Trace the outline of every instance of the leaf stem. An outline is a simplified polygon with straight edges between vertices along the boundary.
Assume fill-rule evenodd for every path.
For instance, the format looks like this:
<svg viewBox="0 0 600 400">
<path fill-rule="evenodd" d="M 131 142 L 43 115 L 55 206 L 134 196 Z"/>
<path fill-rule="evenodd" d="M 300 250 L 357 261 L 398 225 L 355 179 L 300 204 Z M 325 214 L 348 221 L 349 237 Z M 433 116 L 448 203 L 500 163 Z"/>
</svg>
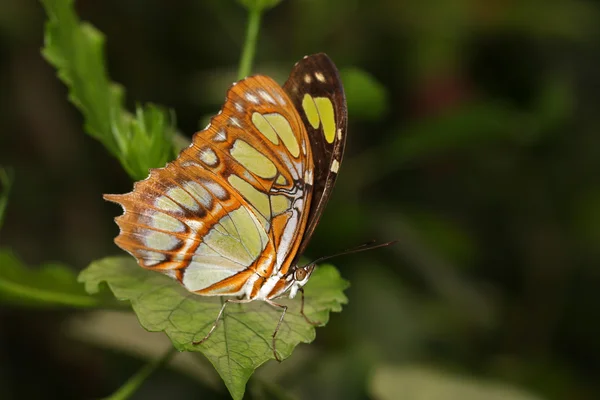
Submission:
<svg viewBox="0 0 600 400">
<path fill-rule="evenodd" d="M 132 396 L 136 392 L 149 376 L 169 361 L 177 352 L 176 347 L 170 347 L 161 357 L 150 362 L 149 362 L 143 367 L 113 394 L 104 400 L 125 400 Z"/>
<path fill-rule="evenodd" d="M 241 59 L 240 62 L 238 72 L 238 80 L 242 79 L 249 75 L 251 72 L 253 62 L 260 28 L 260 24 L 263 10 L 259 7 L 256 7 L 249 10 L 248 22 L 245 41 Z"/>
<path fill-rule="evenodd" d="M 70 294 L 58 292 L 54 292 L 33 287 L 29 287 L 16 282 L 12 282 L 0 278 L 0 292 L 5 292 L 23 299 L 41 302 L 49 306 L 56 305 L 87 308 L 99 306 L 101 302 L 99 298 L 87 295 L 83 295 Z"/>
</svg>

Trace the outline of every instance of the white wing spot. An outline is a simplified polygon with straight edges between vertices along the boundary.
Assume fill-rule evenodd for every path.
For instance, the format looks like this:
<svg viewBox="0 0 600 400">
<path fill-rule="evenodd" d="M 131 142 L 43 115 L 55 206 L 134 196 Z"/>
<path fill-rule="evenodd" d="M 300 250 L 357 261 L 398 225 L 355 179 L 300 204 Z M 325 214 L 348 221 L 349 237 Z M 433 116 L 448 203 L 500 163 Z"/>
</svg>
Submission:
<svg viewBox="0 0 600 400">
<path fill-rule="evenodd" d="M 305 74 L 304 79 L 305 83 L 310 84 L 312 82 L 312 78 L 309 74 Z"/>
<path fill-rule="evenodd" d="M 227 195 L 226 191 L 221 185 L 216 182 L 212 181 L 204 181 L 203 183 L 206 188 L 216 197 L 221 200 L 222 200 L 226 199 Z"/>
<path fill-rule="evenodd" d="M 238 102 L 235 102 L 234 105 L 235 109 L 240 113 L 243 112 L 244 108 L 242 104 Z"/>
<path fill-rule="evenodd" d="M 225 130 L 223 129 L 221 129 L 214 135 L 213 140 L 213 141 L 218 142 L 223 142 L 227 140 L 227 136 Z"/>
<path fill-rule="evenodd" d="M 313 185 L 313 172 L 310 168 L 309 170 L 306 170 L 305 173 L 304 179 L 307 185 Z"/>
<path fill-rule="evenodd" d="M 167 276 L 173 279 L 175 279 L 177 278 L 177 274 L 176 270 L 164 270 L 160 272 L 164 273 Z"/>
<path fill-rule="evenodd" d="M 331 172 L 336 173 L 338 172 L 340 166 L 338 160 L 336 160 L 334 159 L 332 163 L 330 168 Z"/>
<path fill-rule="evenodd" d="M 203 229 L 204 225 L 202 221 L 197 220 L 193 219 L 190 219 L 186 221 L 186 223 L 190 228 L 192 230 L 196 232 L 197 232 Z"/>
<path fill-rule="evenodd" d="M 340 128 L 337 129 L 337 134 L 338 140 L 341 140 L 342 138 L 342 132 Z"/>
<path fill-rule="evenodd" d="M 206 147 L 201 150 L 200 155 L 199 157 L 202 162 L 207 165 L 213 167 L 217 165 L 219 160 L 215 152 L 210 148 Z"/>
<path fill-rule="evenodd" d="M 259 100 L 254 94 L 250 93 L 246 93 L 245 96 L 246 100 L 254 104 L 258 104 L 259 102 Z"/>
<path fill-rule="evenodd" d="M 149 260 L 144 260 L 144 263 L 147 267 L 156 265 L 162 262 L 161 260 L 153 259 Z"/>
<path fill-rule="evenodd" d="M 141 258 L 143 259 L 145 266 L 152 266 L 160 263 L 166 260 L 166 256 L 164 254 L 157 252 L 146 250 L 137 250 L 137 255 Z"/>
<path fill-rule="evenodd" d="M 315 74 L 316 79 L 323 83 L 327 82 L 326 81 L 325 76 L 320 72 L 315 72 L 314 76 Z"/>
<path fill-rule="evenodd" d="M 264 90 L 260 89 L 257 92 L 264 100 L 270 103 L 275 105 L 276 103 L 272 96 Z"/>
<path fill-rule="evenodd" d="M 286 105 L 285 99 L 278 93 L 275 93 L 275 96 L 278 102 L 282 105 Z"/>
<path fill-rule="evenodd" d="M 201 165 L 196 162 L 188 160 L 189 161 L 185 161 L 180 164 L 182 168 L 195 167 L 201 167 Z"/>
<path fill-rule="evenodd" d="M 235 126 L 239 128 L 241 128 L 241 124 L 238 118 L 236 117 L 231 117 L 230 119 L 230 123 Z"/>
</svg>

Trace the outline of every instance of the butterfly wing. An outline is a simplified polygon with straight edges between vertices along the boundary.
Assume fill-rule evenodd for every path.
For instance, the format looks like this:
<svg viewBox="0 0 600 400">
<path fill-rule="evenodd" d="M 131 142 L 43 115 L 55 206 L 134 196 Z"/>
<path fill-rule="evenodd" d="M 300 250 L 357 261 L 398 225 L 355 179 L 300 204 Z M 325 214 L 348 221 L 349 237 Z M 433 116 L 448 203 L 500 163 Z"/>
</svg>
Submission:
<svg viewBox="0 0 600 400">
<path fill-rule="evenodd" d="M 332 191 L 342 159 L 346 140 L 347 110 L 345 95 L 342 83 L 337 68 L 327 55 L 320 53 L 306 57 L 295 65 L 287 81 L 284 85 L 284 89 L 294 103 L 306 128 L 310 141 L 312 150 L 314 167 L 314 183 L 312 203 L 309 212 L 306 230 L 297 254 L 302 254 L 308 244 L 326 206 Z"/>
<path fill-rule="evenodd" d="M 133 192 L 122 195 L 105 195 L 105 199 L 121 204 L 125 214 L 116 218 L 120 233 L 115 240 L 116 244 L 136 257 L 142 267 L 160 271 L 180 281 L 188 290 L 204 295 L 245 295 L 250 298 L 256 295 L 267 278 L 289 265 L 296 253 L 308 215 L 312 192 L 310 180 L 313 170 L 311 149 L 305 128 L 291 100 L 279 85 L 270 78 L 258 75 L 241 80 L 229 90 L 222 110 L 204 130 L 195 134 L 189 147 L 181 152 L 178 158 L 163 168 L 152 170 L 148 179 L 135 183 Z"/>
</svg>

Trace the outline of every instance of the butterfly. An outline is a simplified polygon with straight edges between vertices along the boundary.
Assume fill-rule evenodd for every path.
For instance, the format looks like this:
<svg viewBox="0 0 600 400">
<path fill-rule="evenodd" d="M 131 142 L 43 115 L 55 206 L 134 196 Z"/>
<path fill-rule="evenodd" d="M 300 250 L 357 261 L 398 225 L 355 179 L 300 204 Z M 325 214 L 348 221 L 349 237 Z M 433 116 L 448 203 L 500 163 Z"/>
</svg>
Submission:
<svg viewBox="0 0 600 400">
<path fill-rule="evenodd" d="M 346 140 L 347 110 L 344 90 L 337 68 L 327 55 L 321 53 L 305 57 L 294 66 L 283 87 L 265 75 L 253 75 L 236 83 L 228 90 L 224 106 L 204 130 L 194 134 L 191 145 L 166 167 L 151 170 L 148 178 L 135 184 L 132 192 L 120 195 L 104 195 L 105 199 L 121 205 L 125 213 L 115 219 L 121 231 L 115 240 L 117 245 L 134 256 L 141 267 L 157 271 L 177 280 L 189 291 L 204 296 L 228 296 L 208 334 L 194 344 L 201 344 L 211 336 L 228 303 L 244 303 L 259 299 L 283 311 L 272 337 L 273 354 L 279 362 L 275 339 L 288 307 L 275 301 L 278 297 L 302 295 L 301 312 L 308 323 L 316 324 L 304 315 L 304 287 L 314 270 L 316 263 L 300 265 L 299 259 L 309 243 L 332 192 L 342 160 Z"/>
</svg>

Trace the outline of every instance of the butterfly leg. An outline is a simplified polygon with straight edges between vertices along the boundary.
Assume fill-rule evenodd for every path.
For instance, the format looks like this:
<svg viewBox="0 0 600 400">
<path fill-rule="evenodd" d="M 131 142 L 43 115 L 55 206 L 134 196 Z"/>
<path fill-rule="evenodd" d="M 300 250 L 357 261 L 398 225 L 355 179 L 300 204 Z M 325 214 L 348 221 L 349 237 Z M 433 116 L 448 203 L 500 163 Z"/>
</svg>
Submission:
<svg viewBox="0 0 600 400">
<path fill-rule="evenodd" d="M 301 315 L 303 316 L 307 323 L 308 323 L 314 326 L 318 326 L 322 324 L 322 323 L 317 321 L 313 321 L 308 318 L 304 312 L 305 296 L 304 290 L 303 288 L 299 288 L 299 290 L 301 293 Z"/>
<path fill-rule="evenodd" d="M 283 309 L 283 311 L 280 318 L 278 323 L 272 336 L 272 342 L 273 352 L 275 359 L 279 362 L 283 361 L 279 358 L 279 357 L 276 350 L 276 336 L 284 319 L 288 307 L 285 305 L 281 305 L 283 304 L 276 303 L 270 300 L 266 300 L 266 301 L 269 305 Z"/>
<path fill-rule="evenodd" d="M 223 304 L 216 318 L 214 323 L 209 331 L 206 335 L 205 337 L 198 341 L 193 341 L 192 344 L 195 345 L 199 345 L 206 341 L 212 334 L 213 332 L 216 328 L 220 319 L 221 319 L 223 313 L 226 307 L 229 303 L 234 303 L 243 304 L 249 302 L 253 300 L 247 299 L 227 299 Z"/>
</svg>

